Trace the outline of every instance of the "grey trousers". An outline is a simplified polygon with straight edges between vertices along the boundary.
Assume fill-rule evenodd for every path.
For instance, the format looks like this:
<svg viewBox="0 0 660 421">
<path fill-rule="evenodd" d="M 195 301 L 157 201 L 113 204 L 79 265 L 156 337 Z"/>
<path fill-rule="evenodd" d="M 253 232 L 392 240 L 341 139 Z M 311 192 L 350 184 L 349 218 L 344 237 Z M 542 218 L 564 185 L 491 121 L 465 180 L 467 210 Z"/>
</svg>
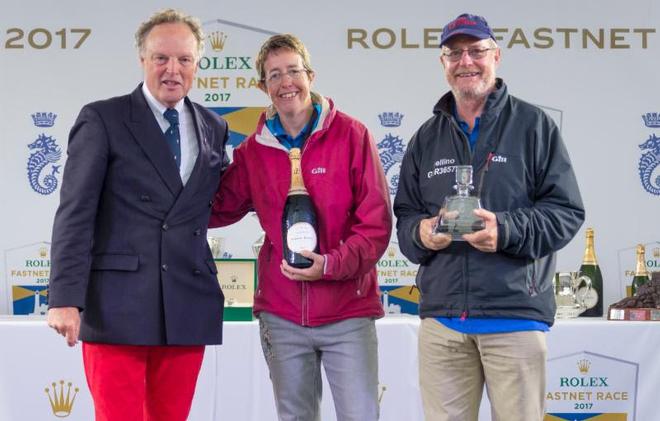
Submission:
<svg viewBox="0 0 660 421">
<path fill-rule="evenodd" d="M 319 421 L 322 390 L 321 363 L 324 368 L 334 401 L 337 421 L 373 421 L 379 418 L 378 393 L 378 372 L 377 339 L 374 319 L 368 318 L 354 318 L 317 327 L 304 327 L 262 311 L 259 316 L 261 343 L 272 381 L 279 421 Z"/>
</svg>

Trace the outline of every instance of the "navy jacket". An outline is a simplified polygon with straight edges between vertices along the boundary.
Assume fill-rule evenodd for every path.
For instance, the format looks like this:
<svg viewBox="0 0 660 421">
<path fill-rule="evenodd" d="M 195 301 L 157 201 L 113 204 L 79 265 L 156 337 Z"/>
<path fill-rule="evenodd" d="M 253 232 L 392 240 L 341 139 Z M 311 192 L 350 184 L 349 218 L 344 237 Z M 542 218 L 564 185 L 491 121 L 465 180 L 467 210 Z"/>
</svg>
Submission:
<svg viewBox="0 0 660 421">
<path fill-rule="evenodd" d="M 488 98 L 480 120 L 480 130 L 474 153 L 470 151 L 467 138 L 452 116 L 453 96 L 449 92 L 436 104 L 433 117 L 423 124 L 410 141 L 402 164 L 398 190 L 394 203 L 399 243 L 402 251 L 411 261 L 421 264 L 416 281 L 421 293 L 420 312 L 421 317 L 457 317 L 465 312 L 470 317 L 521 318 L 553 323 L 555 310 L 552 280 L 555 270 L 555 252 L 567 244 L 574 236 L 583 222 L 585 214 L 577 183 L 568 154 L 556 125 L 541 109 L 509 95 L 505 84 L 498 78 L 497 88 Z M 483 185 L 480 197 L 482 207 L 496 214 L 498 226 L 497 253 L 482 253 L 465 242 L 455 241 L 447 248 L 436 252 L 423 248 L 418 232 L 420 220 L 437 215 L 445 196 L 455 194 L 455 165 L 468 165 L 474 167 L 474 185 L 478 188 L 483 174 Z"/>
<path fill-rule="evenodd" d="M 89 104 L 83 107 L 70 133 L 60 201 L 53 227 L 49 307 L 75 306 L 82 310 L 81 340 L 92 342 L 143 345 L 175 345 L 220 344 L 222 337 L 223 296 L 216 277 L 216 269 L 206 239 L 207 225 L 214 195 L 227 162 L 224 148 L 227 137 L 227 124 L 220 117 L 186 98 L 185 104 L 192 113 L 198 140 L 199 154 L 190 178 L 184 186 L 160 128 L 139 87 L 131 94 Z"/>
</svg>

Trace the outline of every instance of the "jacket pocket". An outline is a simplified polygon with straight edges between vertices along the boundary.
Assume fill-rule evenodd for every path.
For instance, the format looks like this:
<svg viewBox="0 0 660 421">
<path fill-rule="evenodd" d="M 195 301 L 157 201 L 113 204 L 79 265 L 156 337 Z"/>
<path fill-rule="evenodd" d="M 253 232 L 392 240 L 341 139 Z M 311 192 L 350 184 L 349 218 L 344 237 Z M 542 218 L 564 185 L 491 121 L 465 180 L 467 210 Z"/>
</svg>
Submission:
<svg viewBox="0 0 660 421">
<path fill-rule="evenodd" d="M 92 270 L 105 270 L 128 271 L 136 271 L 139 266 L 139 258 L 137 255 L 117 254 L 102 254 L 93 256 L 91 267 Z"/>
<path fill-rule="evenodd" d="M 532 297 L 536 296 L 538 293 L 538 286 L 536 280 L 536 272 L 535 267 L 536 265 L 534 260 L 527 258 L 526 261 L 526 285 L 528 294 Z"/>
<path fill-rule="evenodd" d="M 415 284 L 418 289 L 420 294 L 424 294 L 423 293 L 425 289 L 422 286 L 422 282 L 424 274 L 425 268 L 426 270 L 426 265 L 419 265 L 418 272 L 415 280 Z"/>
<path fill-rule="evenodd" d="M 366 297 L 367 293 L 365 286 L 366 286 L 367 280 L 366 281 L 367 275 L 363 275 L 355 279 L 355 294 L 358 298 L 362 298 Z"/>
</svg>

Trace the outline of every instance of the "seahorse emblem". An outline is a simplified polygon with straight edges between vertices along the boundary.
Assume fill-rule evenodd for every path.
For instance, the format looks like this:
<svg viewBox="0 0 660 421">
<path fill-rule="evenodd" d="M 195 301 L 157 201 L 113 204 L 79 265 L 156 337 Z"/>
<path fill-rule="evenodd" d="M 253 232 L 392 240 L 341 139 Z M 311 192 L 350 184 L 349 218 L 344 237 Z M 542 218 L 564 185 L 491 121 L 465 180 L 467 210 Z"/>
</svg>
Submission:
<svg viewBox="0 0 660 421">
<path fill-rule="evenodd" d="M 377 146 L 382 165 L 389 183 L 389 187 L 390 195 L 395 195 L 398 187 L 400 165 L 404 155 L 404 147 L 403 140 L 398 136 L 389 134 L 377 144 Z"/>
<path fill-rule="evenodd" d="M 639 173 L 643 187 L 650 193 L 656 195 L 660 195 L 660 138 L 653 134 L 642 144 L 638 146 L 642 151 L 649 150 L 641 156 L 639 163 Z"/>
<path fill-rule="evenodd" d="M 61 150 L 55 143 L 55 138 L 41 134 L 35 141 L 28 145 L 28 148 L 33 151 L 28 159 L 27 167 L 28 179 L 32 188 L 38 193 L 44 195 L 48 195 L 54 192 L 59 184 L 55 174 L 59 173 L 60 166 L 55 164 L 61 159 Z M 51 165 L 51 172 L 42 177 L 42 174 L 48 165 Z"/>
<path fill-rule="evenodd" d="M 648 151 L 641 156 L 638 167 L 643 188 L 650 193 L 656 195 L 660 195 L 660 138 L 653 134 L 638 147 L 643 151 Z"/>
</svg>

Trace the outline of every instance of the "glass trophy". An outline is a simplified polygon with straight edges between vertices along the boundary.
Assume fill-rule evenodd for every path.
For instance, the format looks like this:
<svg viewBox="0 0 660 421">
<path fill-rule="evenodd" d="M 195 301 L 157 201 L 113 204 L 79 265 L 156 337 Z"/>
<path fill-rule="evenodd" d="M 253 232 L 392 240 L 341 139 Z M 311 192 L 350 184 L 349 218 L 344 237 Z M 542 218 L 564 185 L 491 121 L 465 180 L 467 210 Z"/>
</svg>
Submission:
<svg viewBox="0 0 660 421">
<path fill-rule="evenodd" d="M 435 233 L 442 233 L 451 235 L 453 240 L 463 241 L 462 235 L 472 233 L 484 229 L 485 225 L 482 219 L 473 214 L 473 210 L 481 208 L 480 199 L 469 194 L 473 188 L 473 169 L 471 165 L 458 165 L 455 174 L 456 180 L 456 184 L 452 187 L 456 190 L 456 194 L 445 198 L 443 205 L 439 212 L 438 224 L 436 224 Z"/>
</svg>

